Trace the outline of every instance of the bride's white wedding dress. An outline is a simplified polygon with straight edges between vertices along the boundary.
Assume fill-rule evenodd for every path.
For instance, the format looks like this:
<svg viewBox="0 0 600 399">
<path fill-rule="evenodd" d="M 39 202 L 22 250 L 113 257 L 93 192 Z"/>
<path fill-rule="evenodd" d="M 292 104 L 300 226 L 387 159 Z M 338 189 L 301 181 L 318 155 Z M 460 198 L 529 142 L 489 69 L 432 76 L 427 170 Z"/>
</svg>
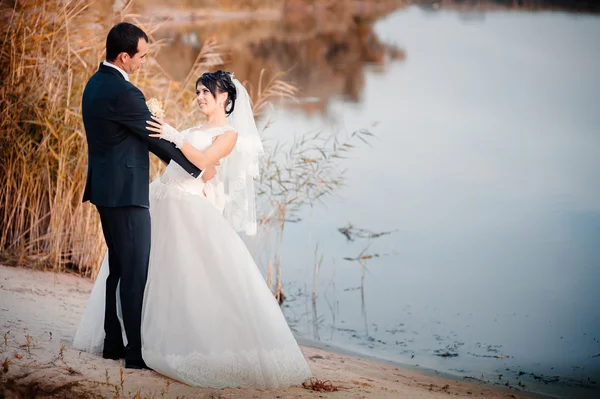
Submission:
<svg viewBox="0 0 600 399">
<path fill-rule="evenodd" d="M 162 176 L 150 185 L 150 205 L 152 236 L 148 278 L 145 292 L 141 332 L 143 358 L 149 367 L 166 376 L 193 385 L 213 387 L 237 387 L 280 388 L 300 383 L 310 376 L 310 370 L 273 295 L 267 286 L 244 242 L 223 215 L 226 198 L 220 173 L 207 184 L 188 175 L 178 164 L 171 162 Z M 105 300 L 105 282 L 108 275 L 108 258 L 105 258 L 74 341 L 75 348 L 97 353 L 102 350 L 104 335 L 103 325 Z M 202 151 L 210 146 L 214 137 L 233 128 L 221 127 L 203 130 L 191 129 L 187 134 L 188 142 Z"/>
</svg>

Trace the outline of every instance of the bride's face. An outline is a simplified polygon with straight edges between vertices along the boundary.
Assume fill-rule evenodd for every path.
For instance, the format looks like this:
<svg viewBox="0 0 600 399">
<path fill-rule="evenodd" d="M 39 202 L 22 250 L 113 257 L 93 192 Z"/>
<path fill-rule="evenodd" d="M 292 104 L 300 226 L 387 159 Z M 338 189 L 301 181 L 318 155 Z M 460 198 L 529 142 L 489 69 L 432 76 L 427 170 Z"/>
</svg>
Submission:
<svg viewBox="0 0 600 399">
<path fill-rule="evenodd" d="M 199 84 L 196 91 L 197 97 L 197 102 L 201 113 L 207 115 L 211 115 L 216 112 L 223 111 L 224 113 L 224 108 L 223 104 L 227 97 L 227 93 L 218 93 L 216 98 L 205 85 Z"/>
</svg>

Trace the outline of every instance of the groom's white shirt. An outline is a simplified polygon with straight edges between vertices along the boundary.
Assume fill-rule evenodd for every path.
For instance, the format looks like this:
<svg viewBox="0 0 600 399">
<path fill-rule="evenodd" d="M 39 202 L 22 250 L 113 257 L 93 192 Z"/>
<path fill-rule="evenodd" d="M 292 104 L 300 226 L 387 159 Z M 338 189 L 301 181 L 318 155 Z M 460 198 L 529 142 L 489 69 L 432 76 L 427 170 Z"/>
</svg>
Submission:
<svg viewBox="0 0 600 399">
<path fill-rule="evenodd" d="M 125 80 L 129 82 L 129 78 L 128 73 L 119 67 L 113 64 L 106 61 L 103 61 L 103 65 L 111 67 L 117 70 L 122 74 L 125 79 Z"/>
</svg>

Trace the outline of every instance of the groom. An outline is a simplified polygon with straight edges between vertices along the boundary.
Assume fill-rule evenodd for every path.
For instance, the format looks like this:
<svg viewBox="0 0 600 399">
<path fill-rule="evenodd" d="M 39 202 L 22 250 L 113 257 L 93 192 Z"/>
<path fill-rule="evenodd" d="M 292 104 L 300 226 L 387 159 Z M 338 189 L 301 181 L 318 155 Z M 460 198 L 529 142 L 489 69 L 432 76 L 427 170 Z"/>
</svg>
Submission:
<svg viewBox="0 0 600 399">
<path fill-rule="evenodd" d="M 172 160 L 177 163 L 191 175 L 197 178 L 202 172 L 184 157 L 182 153 L 170 142 L 149 137 L 145 122 L 152 119 L 144 97 L 139 89 L 129 82 L 129 75 L 138 70 L 145 62 L 148 49 L 148 37 L 139 27 L 128 23 L 120 23 L 111 28 L 106 40 L 106 59 L 88 82 L 83 93 L 82 112 L 88 146 L 88 172 L 83 201 L 91 201 L 97 208 L 109 254 L 109 275 L 106 282 L 106 301 L 104 325 L 106 335 L 102 357 L 117 360 L 125 357 L 125 368 L 146 368 L 141 352 L 141 336 L 140 332 L 143 296 L 147 277 L 151 233 L 149 207 L 149 150 L 167 163 Z M 122 311 L 127 344 L 125 349 L 116 309 L 116 289 L 119 282 Z M 214 174 L 214 167 L 205 171 L 202 178 L 208 181 Z"/>
</svg>

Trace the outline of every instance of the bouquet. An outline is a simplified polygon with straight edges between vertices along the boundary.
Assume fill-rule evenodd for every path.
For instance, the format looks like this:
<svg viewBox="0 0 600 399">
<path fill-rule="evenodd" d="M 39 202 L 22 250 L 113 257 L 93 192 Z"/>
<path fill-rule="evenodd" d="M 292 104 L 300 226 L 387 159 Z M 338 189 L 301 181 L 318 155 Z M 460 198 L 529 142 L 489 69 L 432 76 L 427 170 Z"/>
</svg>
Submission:
<svg viewBox="0 0 600 399">
<path fill-rule="evenodd" d="M 165 116 L 165 112 L 163 108 L 163 105 L 161 101 L 153 97 L 154 98 L 152 98 L 146 102 L 148 108 L 151 113 L 156 117 L 164 120 Z"/>
</svg>

